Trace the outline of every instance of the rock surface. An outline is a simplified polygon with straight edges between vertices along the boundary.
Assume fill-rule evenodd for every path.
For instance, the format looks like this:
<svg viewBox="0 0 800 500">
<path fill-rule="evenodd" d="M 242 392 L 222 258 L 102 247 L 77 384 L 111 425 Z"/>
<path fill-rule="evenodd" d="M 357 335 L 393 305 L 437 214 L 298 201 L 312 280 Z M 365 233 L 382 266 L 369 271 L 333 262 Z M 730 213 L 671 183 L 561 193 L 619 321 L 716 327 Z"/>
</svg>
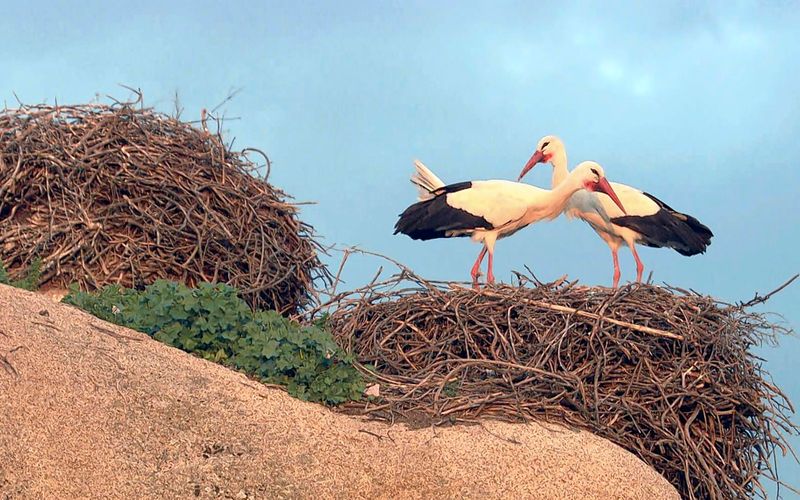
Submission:
<svg viewBox="0 0 800 500">
<path fill-rule="evenodd" d="M 145 335 L 108 324 L 52 299 L 0 285 L 0 498 L 407 498 L 678 499 L 678 494 L 665 479 L 633 455 L 599 437 L 553 425 L 486 422 L 482 425 L 414 430 L 335 414 L 324 407 L 295 400 L 282 391 L 258 384 L 237 373 L 153 341 Z"/>
</svg>

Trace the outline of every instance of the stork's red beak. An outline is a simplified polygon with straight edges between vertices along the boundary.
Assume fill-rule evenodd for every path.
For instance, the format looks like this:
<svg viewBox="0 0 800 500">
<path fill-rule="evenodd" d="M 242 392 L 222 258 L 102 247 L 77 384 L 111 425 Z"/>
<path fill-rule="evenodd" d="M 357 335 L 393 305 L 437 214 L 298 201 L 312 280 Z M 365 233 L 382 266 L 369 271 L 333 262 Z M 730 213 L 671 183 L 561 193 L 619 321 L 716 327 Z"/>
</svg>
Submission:
<svg viewBox="0 0 800 500">
<path fill-rule="evenodd" d="M 544 156 L 543 151 L 537 150 L 530 158 L 521 172 L 518 178 L 518 182 L 538 163 L 544 161 Z"/>
<path fill-rule="evenodd" d="M 592 190 L 602 192 L 609 196 L 622 211 L 623 213 L 627 215 L 627 212 L 618 197 L 609 183 L 605 177 L 601 177 L 596 184 L 595 183 Z"/>
</svg>

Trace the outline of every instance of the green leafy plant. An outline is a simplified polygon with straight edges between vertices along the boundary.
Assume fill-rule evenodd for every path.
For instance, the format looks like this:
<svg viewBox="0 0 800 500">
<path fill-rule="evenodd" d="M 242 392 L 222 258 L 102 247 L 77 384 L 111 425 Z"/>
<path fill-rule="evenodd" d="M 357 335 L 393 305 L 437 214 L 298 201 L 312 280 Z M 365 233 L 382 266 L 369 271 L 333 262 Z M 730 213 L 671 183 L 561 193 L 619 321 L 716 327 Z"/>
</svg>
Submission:
<svg viewBox="0 0 800 500">
<path fill-rule="evenodd" d="M 265 380 L 286 386 L 291 394 L 305 400 L 318 400 L 322 394 L 326 402 L 335 403 L 359 399 L 364 389 L 363 379 L 353 366 L 352 359 L 341 352 L 329 333 L 318 326 L 299 326 L 286 320 L 275 311 L 266 311 L 255 314 L 253 322 L 246 328 L 247 334 L 237 339 L 237 348 L 232 360 L 233 364 Z"/>
<path fill-rule="evenodd" d="M 123 305 L 132 297 L 133 292 L 118 285 L 109 285 L 95 292 L 90 293 L 81 291 L 77 284 L 72 284 L 69 288 L 69 292 L 61 301 L 75 306 L 105 321 L 126 326 L 125 319 L 120 314 L 120 307 L 128 307 Z"/>
<path fill-rule="evenodd" d="M 32 291 L 38 289 L 38 284 L 41 277 L 42 265 L 42 259 L 37 257 L 33 259 L 27 270 L 24 278 L 15 281 L 11 281 L 7 271 L 1 260 L 0 263 L 0 284 L 6 284 L 14 287 Z"/>
<path fill-rule="evenodd" d="M 174 282 L 159 280 L 141 291 L 128 290 L 117 286 L 109 286 L 90 294 L 73 287 L 63 300 L 105 320 L 141 331 L 163 342 L 209 360 L 226 364 L 267 382 L 286 386 L 289 393 L 301 399 L 336 404 L 360 398 L 364 388 L 363 378 L 355 368 L 352 359 L 344 355 L 322 323 L 304 326 L 291 321 L 274 311 L 261 311 L 253 313 L 234 288 L 223 284 L 204 283 L 193 289 Z"/>
</svg>

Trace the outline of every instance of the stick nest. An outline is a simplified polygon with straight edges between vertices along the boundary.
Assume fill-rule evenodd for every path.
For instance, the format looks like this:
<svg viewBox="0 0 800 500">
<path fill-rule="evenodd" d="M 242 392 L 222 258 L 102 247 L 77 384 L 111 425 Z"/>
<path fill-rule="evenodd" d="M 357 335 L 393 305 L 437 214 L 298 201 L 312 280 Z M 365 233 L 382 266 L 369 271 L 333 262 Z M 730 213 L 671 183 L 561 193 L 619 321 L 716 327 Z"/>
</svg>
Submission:
<svg viewBox="0 0 800 500">
<path fill-rule="evenodd" d="M 313 239 L 313 228 L 298 219 L 296 206 L 286 201 L 288 195 L 253 174 L 260 167 L 246 155 L 259 152 L 269 167 L 269 161 L 259 150 L 232 151 L 224 145 L 220 134 L 209 133 L 204 119 L 203 129 L 142 107 L 138 102 L 68 106 L 23 106 L 0 113 L 0 259 L 17 275 L 37 256 L 43 263 L 42 285 L 65 287 L 74 282 L 90 290 L 115 282 L 128 287 L 140 287 L 160 278 L 178 280 L 192 286 L 201 281 L 225 282 L 237 287 L 251 306 L 293 313 L 310 302 L 315 280 L 329 277 L 318 257 L 319 246 Z"/>
<path fill-rule="evenodd" d="M 546 420 L 588 430 L 631 451 L 667 478 L 685 498 L 749 498 L 766 495 L 758 476 L 777 479 L 771 461 L 777 450 L 791 451 L 785 436 L 798 431 L 787 415 L 794 410 L 785 396 L 771 383 L 751 349 L 783 330 L 740 304 L 735 306 L 682 290 L 645 285 L 626 286 L 618 290 L 580 287 L 565 283 L 491 287 L 481 292 L 425 281 L 406 269 L 396 278 L 334 297 L 329 322 L 339 342 L 380 385 L 380 397 L 346 409 L 384 419 L 431 424 L 493 418 L 513 421 Z"/>
</svg>

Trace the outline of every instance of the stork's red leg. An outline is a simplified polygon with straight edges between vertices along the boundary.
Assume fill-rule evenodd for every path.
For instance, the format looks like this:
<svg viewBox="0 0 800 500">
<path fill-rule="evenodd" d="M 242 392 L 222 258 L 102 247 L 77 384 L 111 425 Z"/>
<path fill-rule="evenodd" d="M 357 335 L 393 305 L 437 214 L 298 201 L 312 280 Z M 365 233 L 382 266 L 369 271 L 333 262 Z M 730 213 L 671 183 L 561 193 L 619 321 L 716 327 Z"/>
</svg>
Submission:
<svg viewBox="0 0 800 500">
<path fill-rule="evenodd" d="M 488 262 L 487 283 L 490 284 L 494 284 L 495 280 L 495 278 L 493 272 L 493 252 L 489 252 Z"/>
<path fill-rule="evenodd" d="M 617 288 L 621 273 L 620 270 L 618 258 L 618 249 L 614 248 L 612 250 L 612 255 L 614 268 L 613 281 L 613 288 Z"/>
<path fill-rule="evenodd" d="M 640 283 L 644 269 L 644 266 L 639 257 L 636 251 L 635 246 L 631 245 L 630 248 L 637 265 L 637 283 Z"/>
<path fill-rule="evenodd" d="M 477 258 L 471 271 L 471 275 L 473 279 L 473 288 L 478 289 L 478 278 L 480 275 L 480 267 L 481 263 L 487 252 L 487 248 L 484 246 Z M 490 263 L 491 261 L 491 255 L 490 257 Z"/>
</svg>

